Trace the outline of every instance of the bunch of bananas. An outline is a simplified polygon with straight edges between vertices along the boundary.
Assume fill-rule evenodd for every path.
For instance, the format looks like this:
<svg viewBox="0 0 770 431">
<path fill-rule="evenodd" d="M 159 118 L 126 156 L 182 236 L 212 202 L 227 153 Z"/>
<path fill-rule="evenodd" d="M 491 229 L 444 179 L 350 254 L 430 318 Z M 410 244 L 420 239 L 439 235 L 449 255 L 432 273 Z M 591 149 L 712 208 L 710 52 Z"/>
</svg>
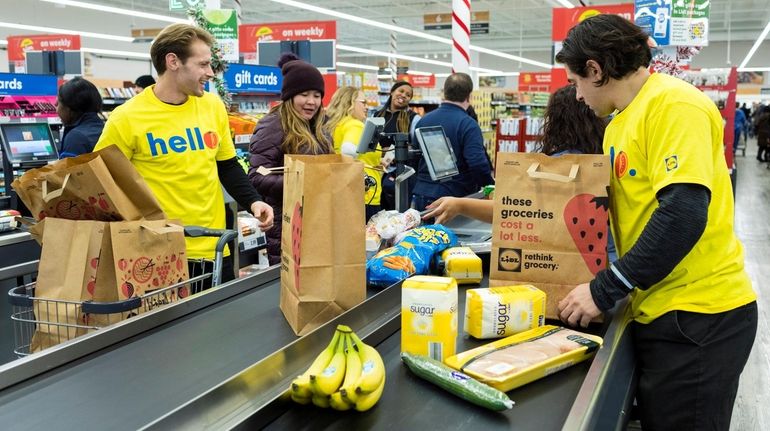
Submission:
<svg viewBox="0 0 770 431">
<path fill-rule="evenodd" d="M 350 328 L 339 324 L 330 343 L 319 355 L 305 372 L 292 381 L 290 389 L 291 399 L 300 404 L 312 403 L 320 407 L 329 407 L 341 411 L 353 409 L 365 412 L 375 405 L 382 395 L 385 382 L 385 368 L 381 357 L 374 347 L 364 344 Z"/>
</svg>

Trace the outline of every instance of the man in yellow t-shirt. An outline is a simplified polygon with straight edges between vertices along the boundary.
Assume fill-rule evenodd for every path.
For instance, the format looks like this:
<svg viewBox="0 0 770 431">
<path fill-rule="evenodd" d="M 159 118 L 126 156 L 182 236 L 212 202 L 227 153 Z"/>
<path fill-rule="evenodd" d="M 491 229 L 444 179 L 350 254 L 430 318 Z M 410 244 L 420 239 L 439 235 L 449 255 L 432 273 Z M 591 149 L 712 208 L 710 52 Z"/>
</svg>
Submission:
<svg viewBox="0 0 770 431">
<path fill-rule="evenodd" d="M 559 303 L 560 317 L 569 324 L 586 326 L 592 318 L 613 307 L 616 301 L 630 294 L 633 315 L 632 334 L 640 373 L 636 396 L 643 429 L 678 430 L 728 429 L 740 375 L 750 353 L 757 329 L 756 295 L 744 267 L 743 249 L 733 230 L 733 196 L 724 156 L 722 119 L 714 103 L 698 89 L 677 78 L 648 72 L 651 54 L 645 31 L 622 17 L 606 14 L 586 19 L 571 30 L 555 60 L 565 65 L 568 79 L 577 88 L 577 97 L 602 118 L 616 113 L 606 130 L 603 150 L 611 156 L 612 172 L 610 193 L 613 235 L 620 258 L 589 283 L 579 285 Z"/>
<path fill-rule="evenodd" d="M 215 40 L 206 31 L 188 24 L 174 24 L 165 28 L 156 38 L 151 48 L 151 58 L 159 76 L 157 83 L 113 111 L 96 146 L 96 150 L 116 144 L 147 182 L 169 219 L 179 219 L 186 225 L 196 225 L 216 229 L 225 228 L 225 208 L 221 183 L 240 205 L 251 210 L 260 221 L 260 228 L 264 230 L 273 225 L 273 208 L 261 201 L 236 159 L 226 110 L 219 97 L 204 90 L 204 84 L 214 76 L 211 66 L 211 48 Z M 187 238 L 187 256 L 191 259 L 212 259 L 217 238 Z M 233 278 L 232 260 L 226 258 L 223 268 L 222 278 L 226 281 Z"/>
</svg>

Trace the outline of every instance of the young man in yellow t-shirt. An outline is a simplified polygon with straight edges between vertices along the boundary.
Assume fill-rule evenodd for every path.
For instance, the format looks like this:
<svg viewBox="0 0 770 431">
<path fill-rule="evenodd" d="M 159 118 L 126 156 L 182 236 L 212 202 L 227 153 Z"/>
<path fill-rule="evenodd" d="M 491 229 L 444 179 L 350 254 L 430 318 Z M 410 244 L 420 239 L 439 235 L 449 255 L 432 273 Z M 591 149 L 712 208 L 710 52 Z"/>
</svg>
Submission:
<svg viewBox="0 0 770 431">
<path fill-rule="evenodd" d="M 206 31 L 188 24 L 174 24 L 165 28 L 156 38 L 151 48 L 152 62 L 159 76 L 157 83 L 113 111 L 96 146 L 96 150 L 116 144 L 147 182 L 169 219 L 179 219 L 186 225 L 196 225 L 216 229 L 225 228 L 225 208 L 221 183 L 240 205 L 251 210 L 260 221 L 260 228 L 266 230 L 273 225 L 273 208 L 261 201 L 236 159 L 225 106 L 217 96 L 204 90 L 204 84 L 214 76 L 211 66 L 211 48 L 215 40 Z M 187 238 L 187 256 L 191 259 L 212 259 L 217 238 Z M 232 260 L 226 259 L 223 266 L 222 279 L 226 281 L 233 278 Z M 210 271 L 211 264 L 206 263 L 205 271 Z"/>
<path fill-rule="evenodd" d="M 649 73 L 651 57 L 647 33 L 620 16 L 606 14 L 587 19 L 570 31 L 556 60 L 565 65 L 569 81 L 576 86 L 577 96 L 602 118 L 616 113 L 606 130 L 603 150 L 611 156 L 612 167 L 610 196 L 613 234 L 620 258 L 607 269 L 599 272 L 593 281 L 577 286 L 559 305 L 561 319 L 572 325 L 586 326 L 590 319 L 611 308 L 616 301 L 630 294 L 634 321 L 632 331 L 640 373 L 636 396 L 644 429 L 667 430 L 728 429 L 740 375 L 750 353 L 757 329 L 756 295 L 744 267 L 743 249 L 733 230 L 733 201 L 731 184 L 724 157 L 722 120 L 716 106 L 707 96 L 686 82 L 667 75 Z"/>
</svg>

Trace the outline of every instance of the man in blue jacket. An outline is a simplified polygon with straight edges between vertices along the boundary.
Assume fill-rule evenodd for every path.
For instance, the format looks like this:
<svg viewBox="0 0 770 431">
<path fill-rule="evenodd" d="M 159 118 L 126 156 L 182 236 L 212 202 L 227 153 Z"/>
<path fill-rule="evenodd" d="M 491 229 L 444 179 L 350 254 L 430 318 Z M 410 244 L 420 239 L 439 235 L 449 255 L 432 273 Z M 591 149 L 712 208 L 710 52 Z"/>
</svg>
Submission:
<svg viewBox="0 0 770 431">
<path fill-rule="evenodd" d="M 420 160 L 417 173 L 417 181 L 413 191 L 412 206 L 420 212 L 433 201 L 444 196 L 465 196 L 479 190 L 482 186 L 494 183 L 491 173 L 491 167 L 483 143 L 482 133 L 478 123 L 469 116 L 466 111 L 470 105 L 470 98 L 473 88 L 473 83 L 470 76 L 464 73 L 455 73 L 446 78 L 444 85 L 444 101 L 437 109 L 425 115 L 418 124 L 418 128 L 433 126 L 442 126 L 457 158 L 459 174 L 446 181 L 438 182 L 432 180 L 424 160 Z"/>
</svg>

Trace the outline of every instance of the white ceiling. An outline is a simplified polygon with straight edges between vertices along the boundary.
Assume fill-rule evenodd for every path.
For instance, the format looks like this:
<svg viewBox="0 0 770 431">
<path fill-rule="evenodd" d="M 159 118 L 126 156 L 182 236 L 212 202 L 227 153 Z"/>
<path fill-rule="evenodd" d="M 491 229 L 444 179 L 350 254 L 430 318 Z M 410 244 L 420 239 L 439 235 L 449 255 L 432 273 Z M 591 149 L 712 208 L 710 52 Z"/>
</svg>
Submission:
<svg viewBox="0 0 770 431">
<path fill-rule="evenodd" d="M 549 63 L 551 52 L 551 9 L 559 4 L 554 0 L 472 0 L 473 11 L 490 11 L 490 34 L 472 36 L 472 44 Z M 692 64 L 697 67 L 719 67 L 731 62 L 734 66 L 740 63 L 770 18 L 770 0 L 711 0 L 710 44 Z M 142 28 L 162 27 L 166 23 L 71 7 L 61 7 L 37 0 L 0 0 L 0 22 L 10 22 L 129 36 L 131 27 Z M 451 0 L 305 0 L 306 3 L 349 14 L 387 23 L 394 21 L 399 26 L 422 31 L 424 13 L 451 13 Z M 312 20 L 331 20 L 335 18 L 265 0 L 242 0 L 244 23 L 255 23 Z M 388 51 L 388 31 L 348 21 L 338 20 L 337 37 L 339 44 Z M 450 62 L 450 46 L 399 33 L 398 38 L 398 54 L 434 58 Z M 133 10 L 182 17 L 181 13 L 168 12 L 169 0 L 84 0 Z M 503 70 L 543 70 L 525 64 L 480 54 L 479 66 Z M 148 52 L 148 45 L 99 40 L 83 37 L 83 46 L 143 52 Z M 384 59 L 339 51 L 338 60 L 373 65 Z M 755 67 L 770 67 L 770 40 L 755 55 L 749 65 Z M 33 32 L 0 27 L 0 38 L 16 34 L 35 34 Z M 447 72 L 440 67 L 412 63 L 412 69 Z M 588 5 L 616 4 L 620 0 L 596 0 L 584 2 Z M 451 39 L 451 31 L 430 31 L 429 33 Z M 221 0 L 223 8 L 233 8 L 233 0 Z M 578 0 L 569 0 L 574 4 L 578 5 Z"/>
</svg>

